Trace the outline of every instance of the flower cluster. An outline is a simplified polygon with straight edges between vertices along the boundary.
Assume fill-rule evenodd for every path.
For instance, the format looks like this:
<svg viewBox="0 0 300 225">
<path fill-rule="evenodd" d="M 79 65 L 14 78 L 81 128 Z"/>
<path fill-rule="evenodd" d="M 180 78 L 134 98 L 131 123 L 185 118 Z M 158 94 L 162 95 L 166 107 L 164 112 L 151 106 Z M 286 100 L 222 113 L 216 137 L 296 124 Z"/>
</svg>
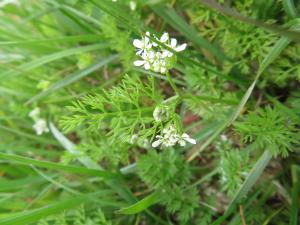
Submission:
<svg viewBox="0 0 300 225">
<path fill-rule="evenodd" d="M 163 128 L 162 135 L 158 135 L 156 136 L 157 140 L 152 143 L 152 147 L 157 148 L 155 147 L 161 146 L 162 148 L 165 147 L 170 147 L 175 146 L 178 142 L 182 147 L 186 145 L 186 142 L 188 142 L 192 144 L 196 144 L 196 140 L 191 138 L 190 137 L 188 134 L 184 133 L 181 135 L 180 136 L 174 126 L 173 127 L 172 125 L 168 127 L 164 129 Z"/>
<path fill-rule="evenodd" d="M 170 38 L 168 33 L 165 32 L 159 39 L 153 35 L 154 39 L 158 42 L 152 41 L 150 39 L 150 33 L 146 31 L 146 36 L 141 39 L 142 40 L 136 39 L 133 41 L 133 45 L 137 48 L 137 55 L 141 57 L 141 60 L 136 60 L 134 63 L 135 66 L 143 66 L 145 70 L 150 70 L 164 74 L 170 69 L 172 68 L 175 60 L 175 55 L 163 46 L 167 46 L 172 49 L 176 52 L 180 52 L 186 49 L 187 44 L 177 45 L 177 40 L 174 38 Z M 157 42 L 163 43 L 163 45 L 159 45 Z"/>
<path fill-rule="evenodd" d="M 29 117 L 31 117 L 35 123 L 33 126 L 33 128 L 35 131 L 37 135 L 41 135 L 41 134 L 49 132 L 49 130 L 47 126 L 46 120 L 41 118 L 40 117 L 40 110 L 39 108 L 35 108 L 29 113 Z"/>
</svg>

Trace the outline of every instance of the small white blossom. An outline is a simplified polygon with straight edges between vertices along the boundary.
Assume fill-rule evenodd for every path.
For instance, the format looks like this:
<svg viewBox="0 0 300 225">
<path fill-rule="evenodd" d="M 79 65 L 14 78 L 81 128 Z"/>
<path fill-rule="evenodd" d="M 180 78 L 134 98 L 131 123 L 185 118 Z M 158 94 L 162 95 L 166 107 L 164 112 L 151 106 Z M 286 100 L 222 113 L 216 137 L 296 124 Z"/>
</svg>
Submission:
<svg viewBox="0 0 300 225">
<path fill-rule="evenodd" d="M 30 117 L 34 120 L 37 120 L 39 118 L 40 114 L 40 108 L 37 107 L 33 109 L 28 115 Z"/>
<path fill-rule="evenodd" d="M 139 135 L 136 134 L 132 135 L 132 136 L 129 142 L 130 144 L 134 144 L 138 138 L 138 136 Z"/>
<path fill-rule="evenodd" d="M 192 144 L 196 144 L 196 140 L 192 138 L 189 137 L 191 136 L 187 135 L 189 134 L 183 133 L 179 139 L 178 142 L 182 147 L 186 145 L 186 142 L 188 142 Z"/>
<path fill-rule="evenodd" d="M 44 133 L 45 131 L 45 133 L 49 132 L 49 129 L 48 129 L 46 121 L 43 119 L 38 119 L 33 126 L 34 130 L 35 130 L 37 135 L 40 135 Z"/>
<path fill-rule="evenodd" d="M 133 12 L 135 10 L 137 5 L 135 1 L 130 1 L 129 5 L 130 3 L 130 8 Z"/>
<path fill-rule="evenodd" d="M 137 55 L 143 56 L 141 55 L 144 53 L 148 53 L 148 50 L 151 50 L 152 46 L 152 44 L 150 40 L 150 39 L 146 36 L 141 39 L 142 40 L 136 39 L 133 41 L 133 45 L 137 48 Z M 150 34 L 149 32 L 145 32 L 147 33 L 145 34 L 149 36 Z"/>
<path fill-rule="evenodd" d="M 180 136 L 174 126 L 172 126 L 172 125 L 167 128 L 163 129 L 162 134 L 163 135 L 158 135 L 156 136 L 157 140 L 152 143 L 152 147 L 157 148 L 155 147 L 161 146 L 162 148 L 165 147 L 170 147 L 175 146 L 178 142 L 180 145 L 181 146 L 185 146 L 186 144 L 186 142 L 188 142 L 192 144 L 196 144 L 196 141 L 189 136 L 189 135 L 185 133 L 181 135 Z"/>
<path fill-rule="evenodd" d="M 172 56 L 175 55 L 163 46 L 159 45 L 154 41 L 152 42 L 148 36 L 150 36 L 150 32 L 146 32 L 147 37 L 143 37 L 141 40 L 135 39 L 132 44 L 137 48 L 137 53 L 143 60 L 136 60 L 134 63 L 135 66 L 143 66 L 146 70 L 150 70 L 164 74 L 170 69 L 171 69 L 175 58 Z M 177 45 L 177 41 L 174 37 L 170 39 L 169 34 L 165 32 L 159 39 L 154 35 L 152 35 L 157 41 L 167 46 L 177 52 L 183 51 L 186 48 L 187 44 Z"/>
<path fill-rule="evenodd" d="M 223 134 L 221 135 L 220 136 L 222 141 L 224 142 L 228 141 L 228 139 L 227 135 Z"/>
</svg>

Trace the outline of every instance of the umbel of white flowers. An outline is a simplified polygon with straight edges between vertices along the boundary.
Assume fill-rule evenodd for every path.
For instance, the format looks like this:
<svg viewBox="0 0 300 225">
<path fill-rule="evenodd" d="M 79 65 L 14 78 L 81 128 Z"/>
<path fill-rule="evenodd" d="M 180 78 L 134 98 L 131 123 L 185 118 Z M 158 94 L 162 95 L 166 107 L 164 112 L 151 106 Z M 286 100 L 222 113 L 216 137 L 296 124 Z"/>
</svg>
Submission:
<svg viewBox="0 0 300 225">
<path fill-rule="evenodd" d="M 41 135 L 41 134 L 49 132 L 49 130 L 47 126 L 46 120 L 41 118 L 40 117 L 40 110 L 38 107 L 34 109 L 29 113 L 29 117 L 31 117 L 34 122 L 33 128 L 35 131 L 37 135 Z"/>
<path fill-rule="evenodd" d="M 174 54 L 167 49 L 163 46 L 155 42 L 150 40 L 150 33 L 146 31 L 146 36 L 141 39 L 142 40 L 136 39 L 133 42 L 133 44 L 137 50 L 136 54 L 142 59 L 134 61 L 134 65 L 139 67 L 140 66 L 144 67 L 145 70 L 150 70 L 164 74 L 173 67 L 174 62 L 175 58 Z M 176 52 L 180 52 L 186 49 L 187 44 L 177 45 L 177 40 L 174 38 L 170 38 L 168 33 L 165 32 L 160 38 L 155 37 L 157 36 L 152 35 L 157 41 L 167 46 L 172 49 Z"/>
<path fill-rule="evenodd" d="M 170 125 L 170 126 L 164 129 L 163 128 L 162 135 L 158 135 L 156 136 L 157 140 L 152 143 L 152 147 L 157 148 L 155 147 L 161 146 L 161 148 L 175 146 L 178 142 L 181 147 L 186 146 L 186 142 L 188 142 L 192 144 L 196 144 L 196 140 L 190 137 L 188 134 L 184 133 L 181 135 L 179 135 L 177 131 L 173 125 Z"/>
</svg>

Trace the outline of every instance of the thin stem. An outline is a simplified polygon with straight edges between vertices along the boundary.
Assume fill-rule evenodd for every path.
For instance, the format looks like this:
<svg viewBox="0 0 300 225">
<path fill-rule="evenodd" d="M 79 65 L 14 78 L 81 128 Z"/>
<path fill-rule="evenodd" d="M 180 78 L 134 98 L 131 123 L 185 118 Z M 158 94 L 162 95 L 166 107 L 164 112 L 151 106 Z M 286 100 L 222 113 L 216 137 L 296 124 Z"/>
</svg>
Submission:
<svg viewBox="0 0 300 225">
<path fill-rule="evenodd" d="M 167 75 L 167 79 L 175 93 L 177 94 L 175 95 L 181 96 L 181 95 L 176 85 L 173 81 L 171 77 L 169 72 L 167 72 L 166 77 Z"/>
</svg>

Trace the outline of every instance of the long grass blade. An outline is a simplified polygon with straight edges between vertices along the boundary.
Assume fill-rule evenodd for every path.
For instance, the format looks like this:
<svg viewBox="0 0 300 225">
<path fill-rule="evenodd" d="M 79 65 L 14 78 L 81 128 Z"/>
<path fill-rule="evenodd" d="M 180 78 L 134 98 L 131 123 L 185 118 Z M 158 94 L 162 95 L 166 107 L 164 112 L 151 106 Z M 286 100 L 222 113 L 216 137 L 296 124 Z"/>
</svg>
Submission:
<svg viewBox="0 0 300 225">
<path fill-rule="evenodd" d="M 116 213 L 125 214 L 135 214 L 145 210 L 151 206 L 159 201 L 159 193 L 157 192 L 153 192 L 153 193 L 144 198 L 143 199 L 128 207 L 123 208 L 117 211 L 116 212 Z"/>
<path fill-rule="evenodd" d="M 96 60 L 97 62 L 91 65 L 84 69 L 74 73 L 60 80 L 53 84 L 46 90 L 33 97 L 25 103 L 29 104 L 38 100 L 53 93 L 54 92 L 71 84 L 86 76 L 99 69 L 115 60 L 117 57 L 117 55 L 113 55 L 109 57 L 102 60 Z"/>
<path fill-rule="evenodd" d="M 37 166 L 38 167 L 57 170 L 71 173 L 83 175 L 100 177 L 108 179 L 116 178 L 117 174 L 110 172 L 101 170 L 84 168 L 85 167 L 80 167 L 65 165 L 59 163 L 55 163 L 46 161 L 37 160 L 26 157 L 20 156 L 13 154 L 8 154 L 0 152 L 0 158 L 12 161 L 18 163 L 30 166 L 31 165 Z"/>
<path fill-rule="evenodd" d="M 242 22 L 256 26 L 273 32 L 286 37 L 294 41 L 300 42 L 300 33 L 295 31 L 288 30 L 277 25 L 266 24 L 266 23 L 247 17 L 241 14 L 227 6 L 224 6 L 219 4 L 214 0 L 200 0 L 200 2 L 209 7 L 227 16 L 229 16 L 239 20 Z"/>
<path fill-rule="evenodd" d="M 73 48 L 68 49 L 48 55 L 42 57 L 34 60 L 30 62 L 24 64 L 18 67 L 14 70 L 11 70 L 7 72 L 0 74 L 0 78 L 7 77 L 12 77 L 20 74 L 23 72 L 27 72 L 36 68 L 59 59 L 80 53 L 93 51 L 103 49 L 109 46 L 108 45 L 107 43 L 102 43 L 100 44 L 96 44 L 83 47 L 79 47 Z"/>
</svg>

